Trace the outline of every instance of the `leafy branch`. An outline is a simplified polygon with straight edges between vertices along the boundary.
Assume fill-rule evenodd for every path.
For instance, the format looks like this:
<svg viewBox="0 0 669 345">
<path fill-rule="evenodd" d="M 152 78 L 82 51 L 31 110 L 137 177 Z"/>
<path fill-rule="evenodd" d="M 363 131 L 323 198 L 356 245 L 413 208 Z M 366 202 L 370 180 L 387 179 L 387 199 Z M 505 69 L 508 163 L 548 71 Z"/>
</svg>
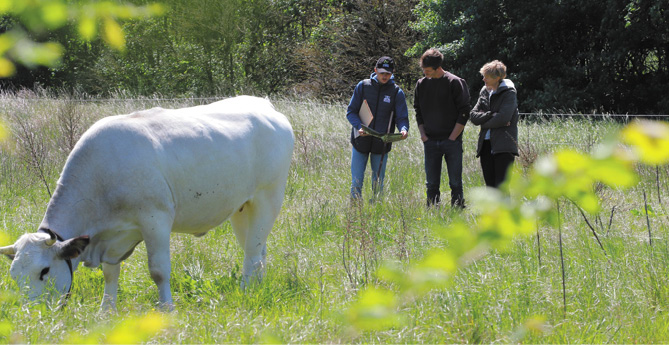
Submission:
<svg viewBox="0 0 669 345">
<path fill-rule="evenodd" d="M 0 5 L 0 16 L 8 16 L 15 19 L 21 25 L 16 25 L 6 32 L 0 35 L 0 78 L 11 77 L 16 71 L 16 63 L 30 67 L 39 66 L 55 67 L 64 53 L 64 48 L 59 42 L 35 42 L 32 36 L 61 28 L 71 23 L 76 25 L 78 36 L 85 41 L 91 41 L 99 36 L 112 48 L 119 51 L 123 51 L 125 47 L 125 36 L 119 22 L 123 20 L 141 19 L 164 14 L 166 9 L 161 5 L 156 3 L 143 6 L 137 6 L 117 3 L 112 1 L 72 3 L 65 0 L 36 0 L 32 1 L 18 0 L 1 0 Z"/>
</svg>

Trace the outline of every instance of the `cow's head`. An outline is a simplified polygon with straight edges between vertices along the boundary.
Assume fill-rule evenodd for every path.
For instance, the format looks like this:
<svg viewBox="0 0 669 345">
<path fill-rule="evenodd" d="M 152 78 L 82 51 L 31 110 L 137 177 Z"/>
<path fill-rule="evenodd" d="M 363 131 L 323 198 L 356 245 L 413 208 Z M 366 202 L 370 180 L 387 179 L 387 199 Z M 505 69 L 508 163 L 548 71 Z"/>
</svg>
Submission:
<svg viewBox="0 0 669 345">
<path fill-rule="evenodd" d="M 27 294 L 30 299 L 35 299 L 44 293 L 47 287 L 52 286 L 59 292 L 63 294 L 67 293 L 71 287 L 73 270 L 71 260 L 79 255 L 90 242 L 87 236 L 62 241 L 58 240 L 57 235 L 49 230 L 42 230 L 41 232 L 26 234 L 22 236 L 12 245 L 0 248 L 0 254 L 4 254 L 12 260 L 10 271 L 12 278 L 16 280 L 21 290 Z"/>
</svg>

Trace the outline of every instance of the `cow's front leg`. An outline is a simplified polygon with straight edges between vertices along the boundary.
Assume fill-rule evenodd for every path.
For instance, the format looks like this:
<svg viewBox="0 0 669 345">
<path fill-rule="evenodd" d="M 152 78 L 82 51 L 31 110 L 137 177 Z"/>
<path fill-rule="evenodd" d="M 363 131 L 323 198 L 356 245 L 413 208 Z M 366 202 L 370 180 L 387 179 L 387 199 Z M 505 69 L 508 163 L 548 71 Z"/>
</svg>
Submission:
<svg viewBox="0 0 669 345">
<path fill-rule="evenodd" d="M 112 264 L 102 263 L 102 269 L 103 273 L 105 282 L 104 290 L 104 294 L 102 299 L 101 308 L 102 311 L 115 310 L 116 308 L 116 304 L 118 287 L 118 283 L 120 272 L 120 264 Z"/>
</svg>

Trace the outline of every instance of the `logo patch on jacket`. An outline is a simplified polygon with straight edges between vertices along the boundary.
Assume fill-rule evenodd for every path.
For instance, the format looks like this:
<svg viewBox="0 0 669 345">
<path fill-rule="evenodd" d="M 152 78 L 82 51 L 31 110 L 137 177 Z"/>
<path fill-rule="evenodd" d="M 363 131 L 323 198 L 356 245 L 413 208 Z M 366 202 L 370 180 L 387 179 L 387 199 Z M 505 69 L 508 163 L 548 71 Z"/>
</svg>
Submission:
<svg viewBox="0 0 669 345">
<path fill-rule="evenodd" d="M 391 103 L 391 97 L 389 95 L 385 95 L 384 98 L 383 102 L 387 103 Z"/>
</svg>

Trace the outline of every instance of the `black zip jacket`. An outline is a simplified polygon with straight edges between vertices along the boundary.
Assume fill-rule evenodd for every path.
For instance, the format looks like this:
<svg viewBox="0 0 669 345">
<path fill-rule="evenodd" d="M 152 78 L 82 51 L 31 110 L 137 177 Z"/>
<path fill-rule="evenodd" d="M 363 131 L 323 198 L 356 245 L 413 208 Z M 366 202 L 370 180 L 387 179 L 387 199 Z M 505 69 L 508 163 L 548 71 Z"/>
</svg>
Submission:
<svg viewBox="0 0 669 345">
<path fill-rule="evenodd" d="M 511 153 L 518 156 L 518 130 L 517 125 L 519 118 L 519 114 L 517 100 L 517 92 L 513 83 L 511 80 L 505 79 L 496 92 L 490 96 L 490 91 L 487 90 L 485 86 L 481 89 L 478 101 L 470 114 L 470 119 L 473 124 L 481 127 L 478 140 L 477 157 L 480 156 L 482 147 L 485 139 L 486 132 L 490 129 L 490 141 L 492 149 L 492 154 L 503 153 Z"/>
</svg>

